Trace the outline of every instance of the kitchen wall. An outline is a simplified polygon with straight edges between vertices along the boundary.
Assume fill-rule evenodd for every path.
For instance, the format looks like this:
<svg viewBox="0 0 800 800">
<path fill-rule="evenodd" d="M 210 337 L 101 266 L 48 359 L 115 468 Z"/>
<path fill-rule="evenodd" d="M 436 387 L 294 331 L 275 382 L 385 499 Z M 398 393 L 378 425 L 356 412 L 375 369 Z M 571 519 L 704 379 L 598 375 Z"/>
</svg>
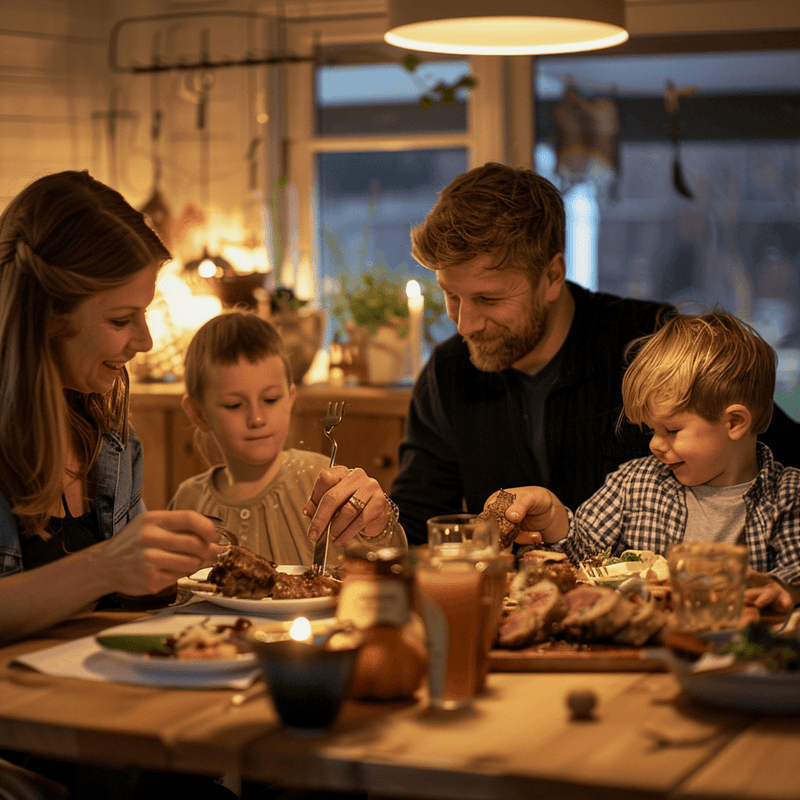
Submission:
<svg viewBox="0 0 800 800">
<path fill-rule="evenodd" d="M 197 256 L 211 227 L 234 239 L 240 232 L 228 218 L 236 217 L 257 226 L 261 207 L 281 169 L 280 137 L 281 115 L 291 113 L 296 98 L 283 97 L 277 106 L 278 86 L 265 69 L 218 69 L 208 76 L 205 128 L 198 126 L 198 99 L 204 86 L 196 73 L 164 72 L 157 77 L 114 72 L 109 65 L 109 44 L 114 25 L 121 20 L 156 13 L 239 9 L 273 13 L 277 3 L 226 0 L 2 0 L 0 35 L 0 209 L 27 182 L 44 173 L 65 169 L 86 169 L 122 191 L 136 205 L 144 204 L 153 190 L 155 151 L 162 157 L 161 185 L 175 224 L 177 254 L 187 259 Z M 793 0 L 628 0 L 628 25 L 635 36 L 727 30 L 800 29 L 800 3 Z M 384 0 L 287 0 L 282 6 L 288 19 L 312 18 L 306 27 L 338 40 L 354 35 L 362 38 L 381 32 Z M 118 41 L 118 56 L 126 65 L 151 63 L 155 42 L 152 29 L 133 25 Z M 197 24 L 187 33 L 178 21 L 161 26 L 160 53 L 190 52 L 202 35 Z M 258 45 L 274 36 L 274 31 L 241 28 L 221 37 L 228 55 L 236 59 L 256 41 Z M 191 204 L 221 223 L 207 227 L 184 213 Z M 153 110 L 158 106 L 162 115 L 159 139 L 151 137 Z M 209 22 L 216 43 L 221 22 Z M 365 22 L 354 25 L 352 16 L 361 16 Z M 342 16 L 341 25 L 329 20 Z"/>
<path fill-rule="evenodd" d="M 152 195 L 156 173 L 154 156 L 160 156 L 162 171 L 159 185 L 171 213 L 177 254 L 188 260 L 197 256 L 205 243 L 206 226 L 200 220 L 199 211 L 218 218 L 234 208 L 257 216 L 260 212 L 251 177 L 253 162 L 245 158 L 258 131 L 255 121 L 256 69 L 221 69 L 202 75 L 193 71 L 138 74 L 111 69 L 111 37 L 118 22 L 153 14 L 247 7 L 244 3 L 166 3 L 153 0 L 2 0 L 0 43 L 0 208 L 4 207 L 17 191 L 39 175 L 66 169 L 88 169 L 95 177 L 116 187 L 135 205 L 142 206 Z M 203 26 L 214 30 L 214 58 L 228 53 L 235 59 L 244 54 L 250 32 L 240 27 L 218 36 L 222 22 L 214 18 L 188 28 L 180 19 L 161 23 L 157 41 L 154 26 L 132 23 L 119 29 L 114 39 L 114 62 L 121 68 L 152 64 L 156 46 L 163 61 L 179 52 L 187 60 L 199 60 Z M 262 138 L 256 186 L 264 189 L 264 147 Z M 160 113 L 159 134 L 153 137 L 154 110 Z M 238 228 L 227 233 L 223 220 L 223 236 L 240 237 Z"/>
</svg>

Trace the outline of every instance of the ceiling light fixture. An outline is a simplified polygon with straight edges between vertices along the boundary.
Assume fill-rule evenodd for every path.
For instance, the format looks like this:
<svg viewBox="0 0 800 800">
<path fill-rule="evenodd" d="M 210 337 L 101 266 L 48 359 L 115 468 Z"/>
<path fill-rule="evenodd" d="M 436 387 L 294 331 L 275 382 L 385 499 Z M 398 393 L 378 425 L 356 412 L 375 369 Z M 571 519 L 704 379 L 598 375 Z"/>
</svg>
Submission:
<svg viewBox="0 0 800 800">
<path fill-rule="evenodd" d="M 534 55 L 577 52 L 604 48 L 620 44 L 629 38 L 625 25 L 625 0 L 388 0 L 389 29 L 384 38 L 390 44 L 407 49 L 428 52 L 470 55 Z"/>
</svg>

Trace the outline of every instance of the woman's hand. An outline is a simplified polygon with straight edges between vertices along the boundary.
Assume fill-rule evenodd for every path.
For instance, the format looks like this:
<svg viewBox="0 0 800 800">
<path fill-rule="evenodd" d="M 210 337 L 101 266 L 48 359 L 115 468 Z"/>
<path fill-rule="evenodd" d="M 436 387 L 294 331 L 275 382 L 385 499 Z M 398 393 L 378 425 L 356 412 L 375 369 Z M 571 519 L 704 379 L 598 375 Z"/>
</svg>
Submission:
<svg viewBox="0 0 800 800">
<path fill-rule="evenodd" d="M 217 543 L 218 536 L 213 522 L 194 510 L 147 512 L 135 518 L 119 533 L 99 546 L 96 551 L 97 557 L 110 582 L 109 590 L 135 596 L 155 593 L 175 583 L 178 578 L 183 577 L 211 564 L 225 548 Z"/>
<path fill-rule="evenodd" d="M 515 540 L 519 545 L 537 545 L 543 542 L 554 543 L 565 537 L 569 528 L 569 521 L 565 507 L 550 490 L 539 486 L 529 486 L 505 489 L 516 497 L 505 513 L 506 518 L 519 526 L 520 531 Z M 496 498 L 498 493 L 494 493 L 487 500 L 484 507 L 490 505 Z"/>
<path fill-rule="evenodd" d="M 367 475 L 362 468 L 350 469 L 340 465 L 320 471 L 310 497 L 301 512 L 312 519 L 308 532 L 309 540 L 316 541 L 323 533 L 330 522 L 330 540 L 338 546 L 342 546 L 359 533 L 372 538 L 384 532 L 391 522 L 396 522 L 396 514 L 377 480 Z"/>
</svg>

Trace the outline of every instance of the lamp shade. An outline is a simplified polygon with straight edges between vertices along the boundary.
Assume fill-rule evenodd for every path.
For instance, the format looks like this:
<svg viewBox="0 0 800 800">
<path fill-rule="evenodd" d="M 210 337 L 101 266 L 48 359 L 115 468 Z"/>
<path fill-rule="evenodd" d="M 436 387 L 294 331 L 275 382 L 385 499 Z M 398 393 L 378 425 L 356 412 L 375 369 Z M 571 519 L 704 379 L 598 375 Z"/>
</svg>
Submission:
<svg viewBox="0 0 800 800">
<path fill-rule="evenodd" d="M 388 0 L 389 29 L 384 38 L 390 44 L 407 49 L 439 53 L 489 55 L 513 55 L 567 53 L 598 49 L 620 44 L 627 40 L 624 0 Z"/>
</svg>

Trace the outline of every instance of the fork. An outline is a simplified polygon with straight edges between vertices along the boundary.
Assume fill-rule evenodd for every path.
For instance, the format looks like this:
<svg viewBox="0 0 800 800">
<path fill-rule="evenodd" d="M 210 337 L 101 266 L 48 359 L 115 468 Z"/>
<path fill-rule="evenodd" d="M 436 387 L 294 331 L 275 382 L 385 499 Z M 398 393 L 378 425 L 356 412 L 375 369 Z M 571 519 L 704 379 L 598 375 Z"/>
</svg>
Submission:
<svg viewBox="0 0 800 800">
<path fill-rule="evenodd" d="M 583 561 L 580 566 L 588 577 L 596 579 L 607 575 L 608 571 L 605 567 L 593 566 Z"/>
<path fill-rule="evenodd" d="M 322 420 L 324 434 L 332 444 L 332 449 L 329 467 L 334 467 L 338 447 L 336 441 L 332 435 L 333 428 L 340 424 L 343 418 L 345 409 L 345 402 L 329 402 L 327 413 Z M 313 558 L 310 570 L 313 575 L 318 576 L 323 575 L 326 569 L 330 524 L 326 530 L 315 543 Z"/>
<path fill-rule="evenodd" d="M 332 449 L 329 467 L 334 467 L 337 450 L 337 444 L 331 433 L 334 427 L 341 423 L 344 415 L 345 407 L 345 401 L 339 402 L 329 402 L 326 416 L 322 420 L 322 424 L 324 433 L 332 445 Z"/>
</svg>

